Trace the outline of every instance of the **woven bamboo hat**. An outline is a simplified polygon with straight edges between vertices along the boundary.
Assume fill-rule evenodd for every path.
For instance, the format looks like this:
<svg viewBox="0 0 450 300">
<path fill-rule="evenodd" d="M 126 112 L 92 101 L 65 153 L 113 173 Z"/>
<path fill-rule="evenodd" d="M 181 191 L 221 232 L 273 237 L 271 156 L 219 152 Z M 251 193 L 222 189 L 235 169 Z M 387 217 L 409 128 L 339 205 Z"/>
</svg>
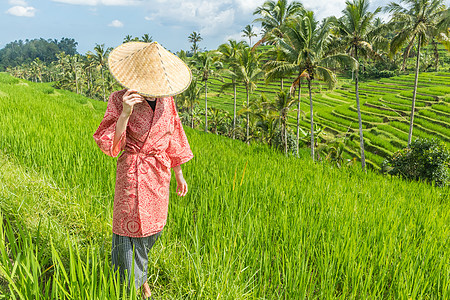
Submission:
<svg viewBox="0 0 450 300">
<path fill-rule="evenodd" d="M 175 55 L 168 51 L 156 42 L 151 43 L 135 42 L 128 42 L 117 47 L 109 54 L 108 61 L 108 65 L 111 73 L 118 82 L 127 89 L 136 89 L 140 95 L 151 97 L 164 97 L 177 95 L 187 89 L 190 84 L 192 77 L 191 71 L 185 63 Z"/>
</svg>

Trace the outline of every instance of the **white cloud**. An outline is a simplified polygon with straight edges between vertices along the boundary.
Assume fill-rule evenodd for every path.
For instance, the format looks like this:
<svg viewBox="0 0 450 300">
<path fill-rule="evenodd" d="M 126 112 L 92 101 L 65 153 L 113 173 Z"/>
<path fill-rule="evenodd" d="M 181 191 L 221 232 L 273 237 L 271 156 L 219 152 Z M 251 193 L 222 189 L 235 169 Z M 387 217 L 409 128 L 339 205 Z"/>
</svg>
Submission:
<svg viewBox="0 0 450 300">
<path fill-rule="evenodd" d="M 117 20 L 113 20 L 109 25 L 108 23 L 108 26 L 113 27 L 119 28 L 124 26 L 124 25 L 121 21 Z"/>
<path fill-rule="evenodd" d="M 5 12 L 11 15 L 23 17 L 34 17 L 36 9 L 34 7 L 26 6 L 28 7 L 22 6 L 14 6 L 10 8 Z"/>
<path fill-rule="evenodd" d="M 235 21 L 236 9 L 233 4 L 233 0 L 212 1 L 204 0 L 174 0 L 170 1 L 162 0 L 157 0 L 148 5 L 149 14 L 144 18 L 147 20 L 157 22 L 165 26 L 182 26 L 185 28 L 191 28 L 195 31 L 199 31 L 204 36 L 220 34 L 224 30 L 233 26 Z"/>
<path fill-rule="evenodd" d="M 55 2 L 77 5 L 82 5 L 95 6 L 99 5 L 112 6 L 121 6 L 136 5 L 142 3 L 142 1 L 140 0 L 52 0 Z"/>
<path fill-rule="evenodd" d="M 253 13 L 253 12 L 257 7 L 262 5 L 265 1 L 266 0 L 235 0 L 234 2 L 236 3 L 243 13 Z"/>
<path fill-rule="evenodd" d="M 319 20 L 326 17 L 333 16 L 339 17 L 342 15 L 342 11 L 345 7 L 346 6 L 345 1 L 339 0 L 328 0 L 326 1 L 320 0 L 312 2 L 305 2 L 304 5 L 306 9 L 311 10 L 313 11 L 317 19 Z"/>
<path fill-rule="evenodd" d="M 21 6 L 26 7 L 27 5 L 26 1 L 22 0 L 10 0 L 8 1 L 10 5 L 17 6 Z"/>
</svg>

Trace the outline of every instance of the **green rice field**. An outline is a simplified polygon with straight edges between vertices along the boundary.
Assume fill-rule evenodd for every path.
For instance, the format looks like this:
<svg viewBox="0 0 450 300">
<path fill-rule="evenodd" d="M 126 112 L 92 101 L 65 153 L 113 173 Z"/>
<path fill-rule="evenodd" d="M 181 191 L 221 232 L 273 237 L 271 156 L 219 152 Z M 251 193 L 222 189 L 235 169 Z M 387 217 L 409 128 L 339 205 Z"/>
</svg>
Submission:
<svg viewBox="0 0 450 300">
<path fill-rule="evenodd" d="M 363 134 L 368 145 L 368 163 L 377 170 L 382 161 L 407 144 L 414 78 L 414 74 L 410 74 L 388 78 L 384 78 L 377 81 L 371 80 L 360 83 L 360 96 L 363 127 Z M 323 127 L 328 134 L 326 138 L 330 140 L 350 132 L 351 141 L 346 149 L 348 156 L 360 158 L 359 144 L 358 122 L 354 89 L 354 83 L 340 79 L 343 83 L 335 89 L 331 91 L 317 81 L 313 86 L 313 101 L 315 116 L 314 120 Z M 416 102 L 416 109 L 413 133 L 413 139 L 431 137 L 439 138 L 450 145 L 450 72 L 420 73 Z M 233 96 L 231 90 L 220 93 L 220 88 L 223 82 L 217 79 L 213 79 L 209 88 L 211 93 L 208 97 L 209 105 L 228 110 L 232 115 L 233 103 Z M 309 119 L 309 99 L 305 82 L 302 92 L 301 108 L 305 113 L 300 125 L 305 131 L 310 130 Z M 269 97 L 275 97 L 281 86 L 281 82 L 267 84 L 260 80 L 254 96 L 263 92 Z M 246 98 L 244 86 L 238 86 L 238 98 L 237 103 L 240 109 Z M 292 109 L 288 120 L 294 133 L 296 122 L 296 112 Z M 294 78 L 286 78 L 284 82 L 284 88 L 289 87 Z M 385 140 L 381 146 L 381 139 Z"/>
<path fill-rule="evenodd" d="M 175 194 L 176 182 L 172 178 L 168 221 L 161 237 L 151 251 L 149 266 L 149 283 L 155 299 L 450 299 L 450 187 L 439 188 L 420 182 L 408 182 L 370 170 L 365 173 L 358 168 L 337 168 L 326 163 L 314 163 L 309 158 L 309 149 L 303 149 L 299 158 L 288 157 L 263 145 L 245 143 L 185 127 L 194 158 L 181 167 L 190 189 L 185 198 L 180 198 Z M 142 299 L 134 293 L 128 294 L 112 272 L 110 266 L 111 228 L 116 160 L 102 153 L 92 137 L 105 112 L 106 104 L 62 90 L 53 89 L 49 84 L 35 84 L 0 74 L 0 299 Z M 368 143 L 383 152 L 367 156 L 373 162 L 405 145 L 405 122 L 398 113 L 385 115 L 374 106 L 363 105 Z M 416 134 L 449 137 L 446 117 L 450 112 L 447 93 L 435 100 L 417 99 L 426 106 L 418 108 Z M 322 93 L 323 109 L 317 109 L 318 119 L 347 128 L 355 117 L 353 100 L 336 91 Z M 450 73 L 422 74 L 421 87 L 440 94 L 444 84 L 434 84 L 438 78 L 444 83 Z M 366 100 L 393 105 L 393 100 L 364 91 Z M 400 86 L 390 79 L 377 82 L 400 95 Z M 399 77 L 408 85 L 412 77 Z M 220 97 L 210 99 L 225 106 Z M 372 89 L 367 82 L 361 89 Z M 394 104 L 401 108 L 403 101 Z"/>
</svg>

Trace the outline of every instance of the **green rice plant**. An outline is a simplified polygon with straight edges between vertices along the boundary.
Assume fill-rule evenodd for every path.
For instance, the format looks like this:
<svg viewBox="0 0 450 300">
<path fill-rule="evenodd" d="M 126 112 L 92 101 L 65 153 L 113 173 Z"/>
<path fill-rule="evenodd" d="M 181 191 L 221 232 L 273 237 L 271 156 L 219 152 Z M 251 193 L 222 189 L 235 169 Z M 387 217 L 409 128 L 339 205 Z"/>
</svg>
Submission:
<svg viewBox="0 0 450 300">
<path fill-rule="evenodd" d="M 387 125 L 378 125 L 377 127 L 378 129 L 391 134 L 404 142 L 408 140 L 408 133 L 399 129 L 398 129 L 395 127 L 391 126 L 391 124 Z M 403 127 L 402 127 L 403 129 L 405 128 Z"/>
<path fill-rule="evenodd" d="M 397 93 L 400 89 L 382 84 L 374 85 L 376 84 L 372 84 L 368 85 L 362 86 L 360 87 L 366 92 L 372 94 L 380 94 L 393 93 Z"/>
<path fill-rule="evenodd" d="M 372 105 L 379 106 L 377 107 L 388 109 L 386 110 L 398 111 L 407 112 L 410 108 L 409 109 L 406 105 L 402 105 L 390 103 L 379 100 L 370 99 L 366 102 Z"/>
<path fill-rule="evenodd" d="M 418 88 L 417 92 L 423 94 L 435 96 L 443 96 L 443 94 L 446 94 L 440 91 L 434 90 L 433 91 L 432 87 L 427 87 L 425 88 L 421 87 L 423 88 Z"/>
<path fill-rule="evenodd" d="M 328 96 L 329 95 L 318 95 L 313 98 L 313 103 L 317 103 L 316 102 L 332 107 L 337 106 L 344 104 L 340 101 Z M 309 100 L 307 100 L 308 102 L 304 104 L 307 104 L 309 107 Z M 305 100 L 306 102 L 306 99 Z"/>
<path fill-rule="evenodd" d="M 410 99 L 409 100 L 395 95 L 384 95 L 380 98 L 385 101 L 396 104 L 405 105 L 411 107 L 411 103 L 412 103 Z M 426 105 L 426 103 L 420 101 L 416 101 L 415 106 L 418 107 L 425 107 Z"/>
<path fill-rule="evenodd" d="M 347 128 L 340 124 L 327 119 L 325 119 L 320 117 L 315 119 L 315 122 L 325 127 L 329 128 L 334 129 L 338 132 L 346 132 Z"/>
<path fill-rule="evenodd" d="M 450 94 L 450 86 L 436 86 L 428 88 L 429 93 L 431 91 L 440 93 L 441 95 L 444 94 Z M 447 82 L 450 82 L 450 77 L 449 77 Z"/>
<path fill-rule="evenodd" d="M 450 105 L 442 104 L 436 104 L 438 105 L 434 105 L 431 107 L 435 110 L 440 111 L 445 113 L 450 114 Z"/>
<path fill-rule="evenodd" d="M 357 120 L 355 121 L 353 121 L 334 115 L 330 112 L 329 112 L 322 111 L 317 113 L 317 116 L 322 117 L 320 118 L 329 120 L 338 124 L 342 124 L 343 126 L 350 127 L 354 129 L 359 129 Z M 363 123 L 363 128 L 367 128 L 366 127 Z"/>
<path fill-rule="evenodd" d="M 386 78 L 383 78 L 379 80 L 380 82 L 394 84 L 398 86 L 406 87 L 410 87 L 412 88 L 414 84 L 413 81 L 403 79 L 402 80 L 400 76 L 396 77 Z"/>
<path fill-rule="evenodd" d="M 330 92 L 332 93 L 328 93 L 325 95 L 329 98 L 341 100 L 344 102 L 348 103 L 349 102 L 353 100 L 349 99 L 349 97 L 345 97 L 340 95 L 335 92 Z"/>
<path fill-rule="evenodd" d="M 355 111 L 350 109 L 349 107 L 342 106 L 337 108 L 336 107 L 335 111 L 340 114 L 351 118 L 357 121 L 358 119 L 358 113 Z M 383 118 L 376 116 L 362 113 L 361 116 L 362 120 L 367 122 L 376 123 L 381 123 L 383 122 Z"/>
<path fill-rule="evenodd" d="M 384 157 L 374 154 L 373 153 L 368 151 L 368 152 L 365 153 L 366 158 L 370 161 L 377 165 L 381 165 L 382 163 L 385 159 Z"/>
<path fill-rule="evenodd" d="M 397 117 L 400 115 L 396 112 L 391 110 L 385 109 L 387 110 L 380 110 L 379 108 L 371 107 L 366 105 L 362 105 L 361 108 L 361 112 L 364 113 L 373 113 L 380 116 L 384 115 L 389 116 Z M 356 108 L 350 107 L 351 110 L 356 111 Z M 369 102 L 368 102 L 369 104 L 371 103 Z M 375 99 L 374 101 L 376 101 Z"/>
<path fill-rule="evenodd" d="M 445 138 L 445 141 L 450 141 L 447 137 L 440 134 L 435 133 L 431 133 L 419 128 L 415 127 L 413 130 L 413 136 L 424 138 L 432 139 L 437 137 L 438 136 L 441 138 Z M 409 132 L 409 124 L 395 121 L 396 122 L 390 122 L 390 125 L 405 132 Z"/>
<path fill-rule="evenodd" d="M 431 122 L 426 119 L 419 116 L 416 116 L 414 119 L 415 124 L 418 124 L 425 128 L 432 130 L 432 131 L 440 133 L 445 136 L 450 138 L 450 129 L 447 127 L 443 126 L 443 124 L 438 124 Z"/>
<path fill-rule="evenodd" d="M 422 115 L 428 117 L 428 118 L 438 120 L 446 123 L 450 122 L 450 116 L 445 116 L 437 113 L 432 110 L 428 110 L 428 109 L 426 110 L 421 110 L 419 114 L 420 115 Z"/>
<path fill-rule="evenodd" d="M 81 257 L 79 247 L 75 244 L 68 244 L 70 256 L 68 261 L 63 261 L 51 241 L 48 246 L 51 250 L 51 258 L 42 256 L 34 240 L 40 241 L 39 231 L 37 236 L 33 237 L 23 228 L 24 224 L 17 219 L 15 226 L 0 213 L 0 276 L 7 285 L 0 285 L 2 295 L 11 299 L 137 299 L 136 289 L 127 290 L 127 282 L 121 284 L 118 272 L 114 273 L 107 258 L 98 247 L 93 246 L 88 248 L 87 257 Z"/>
<path fill-rule="evenodd" d="M 364 132 L 364 137 L 368 139 L 371 143 L 389 151 L 393 153 L 394 152 L 395 152 L 400 149 L 395 147 L 385 138 L 381 136 L 378 136 L 370 131 L 368 132 Z"/>
<path fill-rule="evenodd" d="M 338 89 L 333 92 L 346 96 L 346 98 L 353 98 L 355 97 L 355 93 L 351 91 L 344 90 L 340 90 Z"/>
<path fill-rule="evenodd" d="M 431 96 L 422 95 L 420 94 L 416 94 L 416 99 L 420 100 L 429 101 L 435 101 L 435 98 Z M 407 98 L 411 98 L 412 100 L 413 92 L 411 91 L 403 91 L 399 94 Z"/>
<path fill-rule="evenodd" d="M 15 78 L 11 76 L 7 73 L 3 72 L 0 72 L 0 83 L 3 84 L 16 84 L 20 82 L 19 79 Z"/>
</svg>

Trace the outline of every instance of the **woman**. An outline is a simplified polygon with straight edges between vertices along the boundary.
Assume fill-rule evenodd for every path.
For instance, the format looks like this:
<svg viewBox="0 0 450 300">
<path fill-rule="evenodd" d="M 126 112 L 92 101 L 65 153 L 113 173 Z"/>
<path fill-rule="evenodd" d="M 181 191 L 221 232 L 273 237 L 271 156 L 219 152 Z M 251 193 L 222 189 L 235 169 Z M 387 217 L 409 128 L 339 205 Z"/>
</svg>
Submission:
<svg viewBox="0 0 450 300">
<path fill-rule="evenodd" d="M 189 189 L 182 173 L 181 165 L 191 159 L 193 155 L 175 107 L 172 96 L 182 92 L 189 86 L 192 76 L 188 67 L 177 57 L 166 50 L 156 42 L 152 43 L 130 42 L 115 48 L 110 54 L 108 60 L 110 71 L 120 84 L 128 88 L 111 93 L 105 115 L 99 127 L 95 133 L 94 138 L 101 150 L 109 156 L 116 157 L 123 150 L 117 162 L 117 167 L 113 214 L 112 263 L 114 270 L 119 270 L 122 278 L 127 277 L 131 285 L 132 272 L 134 268 L 134 282 L 136 289 L 142 287 L 145 298 L 151 298 L 151 293 L 147 282 L 147 273 L 148 253 L 166 224 L 171 173 L 173 167 L 177 183 L 177 194 L 184 197 Z"/>
</svg>

